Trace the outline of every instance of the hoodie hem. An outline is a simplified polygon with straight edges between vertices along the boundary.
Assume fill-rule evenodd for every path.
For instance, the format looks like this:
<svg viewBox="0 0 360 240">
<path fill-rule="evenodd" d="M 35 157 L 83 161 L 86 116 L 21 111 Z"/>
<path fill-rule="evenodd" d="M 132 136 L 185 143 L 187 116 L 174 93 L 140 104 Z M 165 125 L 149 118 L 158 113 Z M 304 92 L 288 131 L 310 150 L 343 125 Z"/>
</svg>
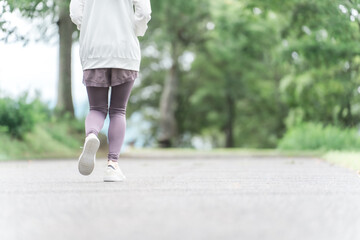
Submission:
<svg viewBox="0 0 360 240">
<path fill-rule="evenodd" d="M 102 58 L 90 58 L 82 59 L 82 64 L 83 70 L 89 69 L 104 68 L 118 68 L 130 70 L 139 71 L 140 67 L 140 60 L 137 60 L 125 58 L 118 58 L 114 57 L 108 58 L 110 57 Z"/>
</svg>

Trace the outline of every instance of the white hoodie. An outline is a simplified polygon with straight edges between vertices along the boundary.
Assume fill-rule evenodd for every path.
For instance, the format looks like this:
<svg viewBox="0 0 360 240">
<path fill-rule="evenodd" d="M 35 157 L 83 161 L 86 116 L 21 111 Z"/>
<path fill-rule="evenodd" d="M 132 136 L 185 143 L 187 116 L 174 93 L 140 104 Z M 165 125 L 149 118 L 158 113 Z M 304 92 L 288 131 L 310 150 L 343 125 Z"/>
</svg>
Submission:
<svg viewBox="0 0 360 240">
<path fill-rule="evenodd" d="M 150 0 L 71 0 L 70 5 L 70 17 L 80 31 L 80 57 L 83 70 L 87 69 L 104 68 L 119 68 L 139 71 L 141 59 L 140 46 L 137 36 L 143 36 L 148 28 L 147 25 L 151 18 L 151 11 Z"/>
</svg>

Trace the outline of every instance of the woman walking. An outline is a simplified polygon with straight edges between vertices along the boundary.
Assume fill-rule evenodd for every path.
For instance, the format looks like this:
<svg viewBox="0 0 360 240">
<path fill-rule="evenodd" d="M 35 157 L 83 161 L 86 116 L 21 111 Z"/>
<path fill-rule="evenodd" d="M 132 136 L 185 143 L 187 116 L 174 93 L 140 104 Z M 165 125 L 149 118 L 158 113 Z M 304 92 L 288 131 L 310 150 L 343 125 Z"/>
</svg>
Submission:
<svg viewBox="0 0 360 240">
<path fill-rule="evenodd" d="M 121 181 L 126 180 L 117 163 L 125 135 L 126 123 L 126 107 L 134 82 L 138 75 L 141 60 L 140 45 L 137 37 L 144 35 L 148 27 L 147 25 L 151 18 L 151 11 L 150 0 L 70 0 L 70 18 L 80 31 L 80 57 L 83 70 L 83 83 L 86 87 L 90 109 L 85 121 L 85 127 L 86 137 L 82 152 L 79 158 L 78 165 L 79 172 L 84 175 L 90 175 L 94 168 L 96 153 L 99 147 L 100 142 L 97 136 L 103 126 L 105 118 L 109 112 L 110 122 L 108 132 L 109 151 L 108 156 L 108 162 L 103 181 Z M 108 105 L 108 93 L 111 86 L 110 102 Z"/>
</svg>

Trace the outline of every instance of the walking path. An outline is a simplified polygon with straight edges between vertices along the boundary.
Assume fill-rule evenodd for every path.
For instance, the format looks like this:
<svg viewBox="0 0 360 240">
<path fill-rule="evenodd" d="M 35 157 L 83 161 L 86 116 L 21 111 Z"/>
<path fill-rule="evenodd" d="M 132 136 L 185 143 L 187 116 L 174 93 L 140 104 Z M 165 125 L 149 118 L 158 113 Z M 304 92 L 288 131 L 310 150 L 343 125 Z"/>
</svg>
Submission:
<svg viewBox="0 0 360 240">
<path fill-rule="evenodd" d="M 228 239 L 241 240 L 265 239 L 284 240 L 351 240 L 360 239 L 360 179 L 356 173 L 329 164 L 318 159 L 302 158 L 250 157 L 193 157 L 175 158 L 147 159 L 121 158 L 120 165 L 128 179 L 124 183 L 107 183 L 101 182 L 106 161 L 99 159 L 92 175 L 85 177 L 77 173 L 77 160 L 47 160 L 0 162 L 0 239 L 9 240 L 66 240 L 77 239 L 96 240 L 103 239 L 148 240 L 224 240 Z"/>
</svg>

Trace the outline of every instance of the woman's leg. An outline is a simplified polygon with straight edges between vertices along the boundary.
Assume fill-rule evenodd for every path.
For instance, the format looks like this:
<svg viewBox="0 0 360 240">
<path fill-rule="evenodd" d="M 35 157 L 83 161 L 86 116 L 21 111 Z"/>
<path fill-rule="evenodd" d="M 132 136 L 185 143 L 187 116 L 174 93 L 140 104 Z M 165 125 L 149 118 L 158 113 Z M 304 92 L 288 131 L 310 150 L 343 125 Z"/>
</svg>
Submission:
<svg viewBox="0 0 360 240">
<path fill-rule="evenodd" d="M 118 160 L 121 148 L 124 140 L 126 127 L 126 111 L 127 103 L 135 80 L 132 80 L 112 87 L 111 94 L 110 106 L 109 111 L 110 122 L 108 132 L 109 145 L 109 149 L 108 160 L 114 161 Z"/>
<path fill-rule="evenodd" d="M 90 108 L 90 110 L 86 118 L 85 122 L 85 126 L 86 136 L 87 136 L 91 133 L 98 135 L 103 126 L 105 118 L 106 118 L 108 111 L 108 92 L 109 88 L 107 87 L 86 87 L 87 91 Z"/>
</svg>

